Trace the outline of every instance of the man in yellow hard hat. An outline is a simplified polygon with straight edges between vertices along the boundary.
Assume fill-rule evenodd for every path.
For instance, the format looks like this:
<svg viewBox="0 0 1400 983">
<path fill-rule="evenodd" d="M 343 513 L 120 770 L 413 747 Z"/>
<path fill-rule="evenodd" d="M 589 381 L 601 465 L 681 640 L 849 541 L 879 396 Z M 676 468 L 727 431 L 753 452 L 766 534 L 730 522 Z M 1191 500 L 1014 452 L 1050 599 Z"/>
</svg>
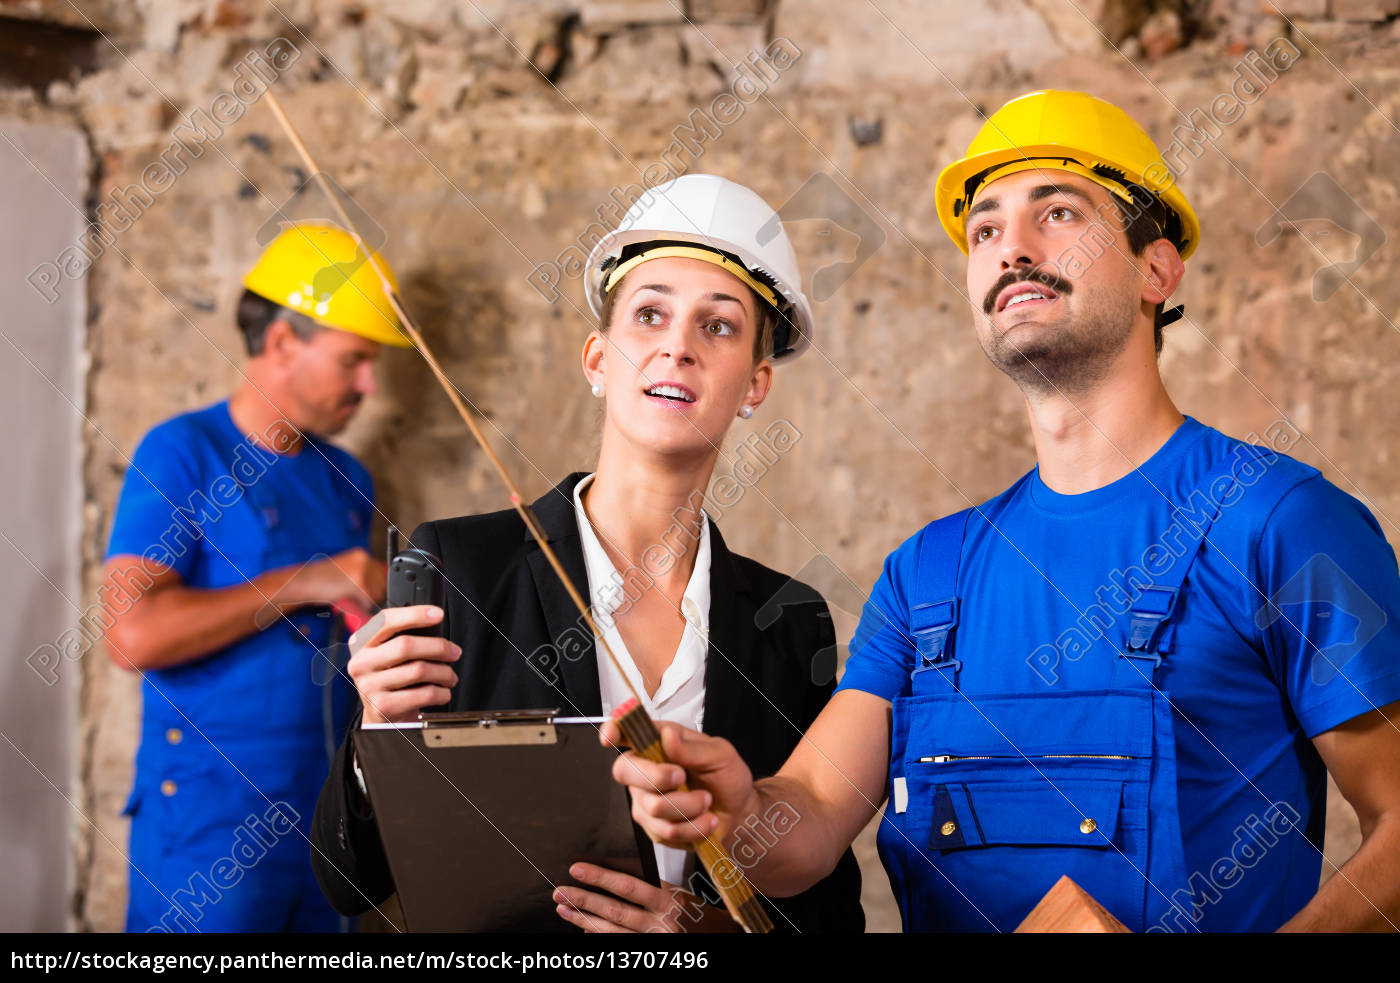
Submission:
<svg viewBox="0 0 1400 983">
<path fill-rule="evenodd" d="M 331 645 L 332 605 L 368 607 L 384 597 L 385 566 L 367 552 L 374 497 L 371 475 L 354 457 L 326 440 L 343 429 L 374 386 L 373 367 L 381 345 L 407 346 L 380 282 L 352 237 L 331 226 L 296 223 L 278 235 L 245 278 L 236 318 L 249 355 L 240 385 L 228 399 L 160 423 L 144 437 L 133 456 L 112 524 L 104 589 L 109 654 L 118 665 L 142 673 L 143 715 L 134 786 L 125 811 L 132 818 L 127 931 L 336 931 L 341 920 L 323 899 L 311 873 L 306 836 L 316 796 L 348 713 L 352 689 L 321 653 Z"/>
<path fill-rule="evenodd" d="M 630 756 L 614 772 L 634 790 L 634 813 L 655 839 L 675 845 L 715 830 L 728 837 L 776 800 L 796 810 L 804 821 L 747 873 L 760 890 L 784 896 L 823 875 L 885 800 L 878 844 L 908 931 L 1013 930 L 1060 877 L 1068 874 L 1131 930 L 1395 929 L 1400 923 L 1400 588 L 1395 555 L 1368 509 L 1309 467 L 1281 453 L 1297 432 L 1278 427 L 1261 446 L 1231 438 L 1179 412 L 1157 370 L 1165 308 L 1201 235 L 1196 217 L 1146 133 L 1118 107 L 1083 93 L 1042 91 L 1014 99 L 987 120 L 965 157 L 942 171 L 934 192 L 945 229 L 968 258 L 966 282 L 982 348 L 1024 393 L 1039 465 L 990 502 L 931 523 L 891 554 L 866 608 L 838 691 L 779 774 L 756 783 L 726 742 L 693 733 L 667 733 L 669 759 L 689 770 L 692 792 L 674 792 L 683 771 Z M 1319 891 L 1327 773 L 1360 815 L 1362 847 Z"/>
</svg>

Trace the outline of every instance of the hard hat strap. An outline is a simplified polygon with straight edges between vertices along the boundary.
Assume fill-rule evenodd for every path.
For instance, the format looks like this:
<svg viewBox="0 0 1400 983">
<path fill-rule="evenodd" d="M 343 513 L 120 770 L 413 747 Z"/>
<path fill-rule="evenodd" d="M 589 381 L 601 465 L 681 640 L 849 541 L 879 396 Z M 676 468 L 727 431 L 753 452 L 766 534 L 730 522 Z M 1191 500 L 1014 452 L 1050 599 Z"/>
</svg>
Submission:
<svg viewBox="0 0 1400 983">
<path fill-rule="evenodd" d="M 960 216 L 969 208 L 978 189 L 990 180 L 1022 171 L 1041 168 L 1064 170 L 1077 174 L 1099 185 L 1137 211 L 1145 211 L 1154 222 L 1162 235 L 1172 241 L 1179 249 L 1184 247 L 1180 217 L 1156 194 L 1141 184 L 1131 181 L 1122 170 L 1103 164 L 1088 166 L 1071 157 L 1023 157 L 1017 160 L 994 165 L 969 177 L 964 184 L 964 197 L 954 203 L 954 215 Z"/>
<path fill-rule="evenodd" d="M 756 278 L 747 268 L 719 252 L 703 247 L 669 244 L 646 248 L 615 266 L 608 274 L 603 286 L 603 295 L 610 293 L 626 274 L 645 261 L 659 258 L 674 257 L 696 259 L 719 266 L 739 279 L 749 287 L 766 303 L 778 310 L 782 309 L 782 300 L 773 289 Z"/>
<path fill-rule="evenodd" d="M 784 355 L 794 347 L 799 333 L 797 325 L 794 320 L 794 313 L 791 305 L 787 304 L 776 308 L 777 316 L 772 335 L 772 353 L 775 358 Z"/>
</svg>

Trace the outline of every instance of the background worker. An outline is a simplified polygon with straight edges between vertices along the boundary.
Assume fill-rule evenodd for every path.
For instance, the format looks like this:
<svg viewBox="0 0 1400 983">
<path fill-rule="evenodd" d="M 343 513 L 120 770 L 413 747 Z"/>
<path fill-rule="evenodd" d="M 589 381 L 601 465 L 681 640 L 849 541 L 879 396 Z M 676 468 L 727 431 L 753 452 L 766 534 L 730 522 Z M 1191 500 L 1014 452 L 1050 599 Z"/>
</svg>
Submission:
<svg viewBox="0 0 1400 983">
<path fill-rule="evenodd" d="M 1309 467 L 1270 448 L 1253 448 L 1180 414 L 1159 377 L 1162 312 L 1201 236 L 1198 220 L 1147 134 L 1117 107 L 1079 92 L 1038 92 L 1013 100 L 989 118 L 964 157 L 941 172 L 935 198 L 945 228 L 968 257 L 967 286 L 983 351 L 1023 392 L 1039 465 L 991 502 L 930 524 L 890 555 L 866 607 L 839 690 L 779 774 L 758 782 L 724 741 L 668 727 L 665 743 L 674 765 L 654 765 L 629 754 L 614 773 L 633 788 L 635 817 L 661 842 L 686 843 L 717 827 L 724 835 L 771 800 L 788 802 L 804 821 L 748 873 L 761 889 L 783 896 L 819 878 L 888 796 L 878 843 L 908 930 L 1012 930 L 1061 875 L 1069 874 L 1132 930 L 1396 930 L 1400 917 L 1400 585 L 1395 556 L 1370 511 Z M 1357 811 L 1364 840 L 1355 855 L 1319 890 L 1327 772 Z M 670 794 L 682 776 L 688 770 L 694 791 Z"/>
<path fill-rule="evenodd" d="M 137 448 L 118 503 L 108 551 L 109 651 L 117 665 L 143 673 L 142 735 L 127 813 L 131 818 L 128 931 L 337 931 L 342 923 L 317 890 L 308 857 L 307 832 L 317 792 L 346 719 L 353 691 L 340 670 L 319 663 L 331 640 L 333 602 L 368 606 L 383 599 L 385 566 L 367 552 L 374 497 L 370 474 L 353 456 L 323 439 L 342 430 L 374 386 L 373 367 L 381 345 L 407 346 L 382 288 L 351 237 L 335 227 L 302 223 L 285 228 L 247 275 L 236 315 L 249 355 L 241 383 L 229 399 L 170 419 L 151 430 Z M 134 595 L 134 602 L 115 605 L 109 599 Z"/>
</svg>

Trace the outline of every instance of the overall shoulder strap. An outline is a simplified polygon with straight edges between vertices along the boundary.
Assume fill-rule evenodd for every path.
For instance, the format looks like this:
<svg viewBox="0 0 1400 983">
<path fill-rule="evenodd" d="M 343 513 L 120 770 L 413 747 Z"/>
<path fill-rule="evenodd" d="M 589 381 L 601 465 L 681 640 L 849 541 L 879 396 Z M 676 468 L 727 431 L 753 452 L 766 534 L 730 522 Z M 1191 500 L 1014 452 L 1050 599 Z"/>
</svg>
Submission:
<svg viewBox="0 0 1400 983">
<path fill-rule="evenodd" d="M 917 646 L 917 655 L 914 674 L 930 669 L 952 668 L 954 686 L 960 662 L 952 657 L 952 635 L 958 621 L 959 603 L 957 585 L 962 549 L 966 528 L 972 509 L 967 509 L 931 523 L 924 529 L 919 546 L 917 569 L 912 595 L 909 599 L 910 625 Z"/>
<path fill-rule="evenodd" d="M 1227 503 L 1235 501 L 1236 461 L 1228 458 L 1209 470 L 1186 503 L 1173 509 L 1170 523 L 1143 555 L 1174 556 L 1171 564 L 1159 574 L 1154 574 L 1153 583 L 1137 585 L 1128 615 L 1127 631 L 1117 665 L 1119 678 L 1150 685 L 1152 672 L 1159 667 L 1170 649 L 1180 606 L 1180 595 L 1191 568 L 1199 555 L 1212 525 Z"/>
</svg>

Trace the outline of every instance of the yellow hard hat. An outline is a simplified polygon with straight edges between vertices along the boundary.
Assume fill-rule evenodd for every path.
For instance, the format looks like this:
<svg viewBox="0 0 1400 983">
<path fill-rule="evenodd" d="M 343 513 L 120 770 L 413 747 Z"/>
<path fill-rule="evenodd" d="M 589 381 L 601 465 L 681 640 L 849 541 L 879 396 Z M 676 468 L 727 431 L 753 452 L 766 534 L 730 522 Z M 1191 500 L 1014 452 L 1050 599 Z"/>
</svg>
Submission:
<svg viewBox="0 0 1400 983">
<path fill-rule="evenodd" d="M 244 278 L 243 285 L 252 292 L 289 309 L 299 311 L 318 324 L 353 333 L 379 343 L 397 347 L 412 347 L 412 343 L 402 330 L 375 271 L 353 237 L 336 226 L 312 223 L 296 223 L 281 231 Z M 373 254 L 397 291 L 397 281 L 377 253 Z"/>
<path fill-rule="evenodd" d="M 962 158 L 942 170 L 935 185 L 935 206 L 946 232 L 966 254 L 966 214 L 978 189 L 986 182 L 1028 169 L 1067 170 L 1097 183 L 1122 200 L 1155 216 L 1164 236 L 1176 245 L 1183 260 L 1195 250 L 1201 234 L 1198 219 L 1150 136 L 1119 107 L 1082 92 L 1047 90 L 1026 94 L 1008 102 L 987 119 Z"/>
</svg>

